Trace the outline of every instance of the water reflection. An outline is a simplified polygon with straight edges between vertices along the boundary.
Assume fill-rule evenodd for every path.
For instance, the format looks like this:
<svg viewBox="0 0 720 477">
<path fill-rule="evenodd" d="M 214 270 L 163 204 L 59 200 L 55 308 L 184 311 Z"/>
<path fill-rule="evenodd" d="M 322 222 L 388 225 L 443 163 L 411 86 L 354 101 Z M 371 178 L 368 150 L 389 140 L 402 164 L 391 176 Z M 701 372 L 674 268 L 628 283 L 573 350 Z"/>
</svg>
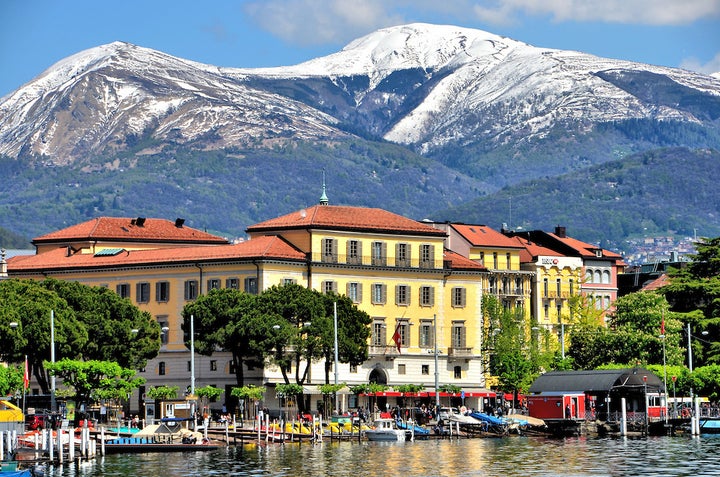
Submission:
<svg viewBox="0 0 720 477">
<path fill-rule="evenodd" d="M 53 470 L 54 476 L 147 476 L 174 477 L 227 475 L 248 476 L 314 476 L 321 475 L 337 477 L 396 476 L 534 476 L 659 476 L 676 475 L 699 476 L 720 475 L 720 439 L 705 438 L 593 439 L 578 438 L 559 440 L 516 437 L 497 439 L 433 440 L 408 443 L 328 442 L 316 445 L 307 444 L 290 444 L 248 445 L 225 448 L 217 451 L 187 454 L 112 455 L 79 465 L 71 464 Z"/>
</svg>

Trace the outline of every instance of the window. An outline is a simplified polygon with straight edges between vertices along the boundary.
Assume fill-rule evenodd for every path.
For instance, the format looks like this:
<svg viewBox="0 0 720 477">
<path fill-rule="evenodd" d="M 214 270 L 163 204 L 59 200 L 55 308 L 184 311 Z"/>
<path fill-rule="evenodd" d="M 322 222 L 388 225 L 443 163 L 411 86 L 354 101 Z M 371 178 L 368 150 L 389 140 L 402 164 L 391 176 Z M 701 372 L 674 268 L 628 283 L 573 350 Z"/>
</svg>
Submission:
<svg viewBox="0 0 720 477">
<path fill-rule="evenodd" d="M 422 348 L 430 348 L 434 347 L 433 327 L 433 323 L 428 320 L 424 320 L 420 322 L 419 333 L 419 346 Z"/>
<path fill-rule="evenodd" d="M 397 243 L 396 246 L 396 267 L 410 267 L 410 245 L 406 243 Z"/>
<path fill-rule="evenodd" d="M 231 361 L 228 361 L 228 373 L 232 375 L 236 374 L 236 370 L 235 363 L 233 360 L 229 360 Z"/>
<path fill-rule="evenodd" d="M 489 285 L 489 293 L 492 294 L 496 294 L 497 292 L 497 278 L 495 277 L 490 277 L 488 281 Z"/>
<path fill-rule="evenodd" d="M 372 304 L 386 304 L 387 286 L 383 284 L 376 284 L 378 283 L 372 285 Z"/>
<path fill-rule="evenodd" d="M 376 320 L 373 322 L 372 333 L 372 346 L 385 346 L 386 342 L 386 327 L 384 321 L 380 320 Z"/>
<path fill-rule="evenodd" d="M 562 309 L 562 303 L 561 301 L 557 303 L 556 308 L 556 312 L 559 319 L 561 317 Z"/>
<path fill-rule="evenodd" d="M 296 279 L 288 278 L 284 278 L 282 281 L 282 285 L 287 285 L 296 284 L 297 282 L 297 280 Z"/>
<path fill-rule="evenodd" d="M 398 367 L 398 374 L 401 375 L 405 375 L 406 373 L 406 365 L 404 364 L 399 364 Z"/>
<path fill-rule="evenodd" d="M 362 242 L 355 240 L 348 240 L 347 245 L 347 260 L 346 260 L 348 264 L 362 264 Z"/>
<path fill-rule="evenodd" d="M 156 302 L 168 302 L 170 297 L 169 298 L 170 290 L 170 283 L 166 281 L 156 282 Z"/>
<path fill-rule="evenodd" d="M 337 282 L 333 281 L 323 281 L 322 284 L 322 292 L 326 294 L 329 293 L 337 293 Z"/>
<path fill-rule="evenodd" d="M 424 244 L 420 246 L 420 268 L 434 268 L 434 245 Z"/>
<path fill-rule="evenodd" d="M 227 278 L 226 281 L 225 287 L 228 289 L 232 289 L 239 290 L 239 279 L 237 278 Z"/>
<path fill-rule="evenodd" d="M 150 284 L 147 282 L 141 282 L 136 284 L 136 298 L 138 303 L 148 303 L 150 300 Z"/>
<path fill-rule="evenodd" d="M 610 282 L 610 273 L 608 270 L 604 270 L 602 273 L 602 283 L 605 284 L 609 284 Z"/>
<path fill-rule="evenodd" d="M 511 253 L 506 253 L 506 267 L 508 270 L 511 269 Z"/>
<path fill-rule="evenodd" d="M 338 259 L 337 254 L 337 240 L 330 238 L 325 238 L 322 242 L 322 262 L 331 263 L 337 263 Z"/>
<path fill-rule="evenodd" d="M 409 346 L 409 330 L 410 326 L 408 322 L 404 320 L 397 320 L 396 330 L 399 336 L 400 347 L 405 347 Z M 392 345 L 395 346 L 395 342 L 393 342 Z"/>
<path fill-rule="evenodd" d="M 556 289 L 557 297 L 561 297 L 561 289 L 562 287 L 561 280 L 562 279 L 558 278 L 556 280 Z"/>
<path fill-rule="evenodd" d="M 509 294 L 509 278 L 507 277 L 502 277 L 501 284 L 502 282 L 502 294 Z"/>
<path fill-rule="evenodd" d="M 122 283 L 124 284 L 118 284 L 116 287 L 116 293 L 122 298 L 130 298 L 130 285 L 126 283 Z"/>
<path fill-rule="evenodd" d="M 524 294 L 523 293 L 523 285 L 522 278 L 518 276 L 515 280 L 515 294 L 520 295 Z"/>
<path fill-rule="evenodd" d="M 198 280 L 187 280 L 184 284 L 184 298 L 186 301 L 191 300 L 195 300 L 198 295 Z"/>
<path fill-rule="evenodd" d="M 463 287 L 453 287 L 452 290 L 452 307 L 466 307 L 466 289 Z"/>
<path fill-rule="evenodd" d="M 549 302 L 547 301 L 545 301 L 543 305 L 544 312 L 544 316 L 546 320 L 549 319 Z"/>
<path fill-rule="evenodd" d="M 462 379 L 462 370 L 461 366 L 454 366 L 453 371 L 454 380 L 455 379 Z"/>
<path fill-rule="evenodd" d="M 458 323 L 453 323 L 451 330 L 451 339 L 452 347 L 458 349 L 462 348 L 466 348 L 466 329 L 464 323 Z"/>
<path fill-rule="evenodd" d="M 350 364 L 349 368 L 349 372 L 353 374 L 357 374 L 358 370 L 358 368 L 357 364 Z"/>
<path fill-rule="evenodd" d="M 385 242 L 378 242 L 372 242 L 372 254 L 371 261 L 372 265 L 377 266 L 386 266 L 386 248 L 387 246 Z"/>
<path fill-rule="evenodd" d="M 587 269 L 585 275 L 585 279 L 586 283 L 592 283 L 593 278 L 593 274 L 592 270 Z"/>
<path fill-rule="evenodd" d="M 549 285 L 548 278 L 544 278 L 543 281 L 543 297 L 547 298 L 549 294 Z"/>
<path fill-rule="evenodd" d="M 410 287 L 407 285 L 396 285 L 396 291 L 395 289 L 396 297 L 396 305 L 410 305 Z"/>
<path fill-rule="evenodd" d="M 434 306 L 434 288 L 430 286 L 420 286 L 420 302 L 421 306 Z"/>
<path fill-rule="evenodd" d="M 164 361 L 162 361 L 158 363 L 158 374 L 161 375 L 165 375 L 166 373 L 166 365 Z"/>
<path fill-rule="evenodd" d="M 362 284 L 357 282 L 349 282 L 347 285 L 347 291 L 346 295 L 355 303 L 360 303 L 362 300 Z"/>
<path fill-rule="evenodd" d="M 569 294 L 571 297 L 574 293 L 574 282 L 572 278 L 570 279 L 569 280 Z"/>
<path fill-rule="evenodd" d="M 220 288 L 220 280 L 218 279 L 208 279 L 207 282 L 207 289 L 208 293 L 211 290 Z"/>
<path fill-rule="evenodd" d="M 493 252 L 493 268 L 497 270 L 499 268 L 498 263 L 498 254 L 497 252 Z"/>
<path fill-rule="evenodd" d="M 258 282 L 256 277 L 246 277 L 244 280 L 244 288 L 245 292 L 252 294 L 258 294 Z"/>
<path fill-rule="evenodd" d="M 425 364 L 424 363 L 421 367 L 421 374 L 424 375 L 428 375 L 430 374 L 429 365 Z"/>
<path fill-rule="evenodd" d="M 217 361 L 215 360 L 210 360 L 210 371 L 217 371 Z"/>
<path fill-rule="evenodd" d="M 187 362 L 187 372 L 191 372 L 192 370 L 192 363 L 189 359 Z"/>
</svg>

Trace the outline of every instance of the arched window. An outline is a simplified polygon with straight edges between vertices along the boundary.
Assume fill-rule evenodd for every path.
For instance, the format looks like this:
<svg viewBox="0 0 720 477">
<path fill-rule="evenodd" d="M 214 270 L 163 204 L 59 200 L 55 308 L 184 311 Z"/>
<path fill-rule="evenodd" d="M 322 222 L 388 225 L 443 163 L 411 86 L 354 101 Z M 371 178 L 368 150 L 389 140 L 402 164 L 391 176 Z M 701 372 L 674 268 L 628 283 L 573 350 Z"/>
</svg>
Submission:
<svg viewBox="0 0 720 477">
<path fill-rule="evenodd" d="M 602 274 L 602 283 L 605 284 L 609 284 L 610 282 L 610 271 L 608 270 L 604 270 Z"/>
</svg>

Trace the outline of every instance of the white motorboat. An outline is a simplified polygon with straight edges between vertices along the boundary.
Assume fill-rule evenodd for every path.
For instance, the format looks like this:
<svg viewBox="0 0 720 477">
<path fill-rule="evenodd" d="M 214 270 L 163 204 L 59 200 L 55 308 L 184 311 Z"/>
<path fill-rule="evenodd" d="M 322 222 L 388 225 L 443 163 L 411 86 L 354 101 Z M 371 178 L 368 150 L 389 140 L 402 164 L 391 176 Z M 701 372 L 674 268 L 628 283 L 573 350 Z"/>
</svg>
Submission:
<svg viewBox="0 0 720 477">
<path fill-rule="evenodd" d="M 405 441 L 407 436 L 407 430 L 399 429 L 397 426 L 394 419 L 390 418 L 379 418 L 374 421 L 374 428 L 365 431 L 365 434 L 368 440 L 373 441 Z"/>
</svg>

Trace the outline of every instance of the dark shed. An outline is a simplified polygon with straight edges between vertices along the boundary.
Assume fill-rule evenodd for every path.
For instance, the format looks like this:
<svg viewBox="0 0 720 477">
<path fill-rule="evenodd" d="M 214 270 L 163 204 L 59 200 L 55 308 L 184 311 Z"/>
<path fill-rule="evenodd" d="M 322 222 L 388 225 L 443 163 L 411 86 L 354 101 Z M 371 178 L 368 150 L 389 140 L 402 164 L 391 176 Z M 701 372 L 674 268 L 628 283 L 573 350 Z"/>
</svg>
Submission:
<svg viewBox="0 0 720 477">
<path fill-rule="evenodd" d="M 625 394 L 622 392 L 638 391 L 643 392 L 647 384 L 647 392 L 652 393 L 662 392 L 664 388 L 663 382 L 652 372 L 643 368 L 630 368 L 628 369 L 567 371 L 555 371 L 546 373 L 540 376 L 534 381 L 529 390 L 529 394 L 568 392 L 582 392 L 588 394 L 597 394 L 614 393 Z M 647 376 L 647 382 L 643 381 L 643 376 Z"/>
</svg>

